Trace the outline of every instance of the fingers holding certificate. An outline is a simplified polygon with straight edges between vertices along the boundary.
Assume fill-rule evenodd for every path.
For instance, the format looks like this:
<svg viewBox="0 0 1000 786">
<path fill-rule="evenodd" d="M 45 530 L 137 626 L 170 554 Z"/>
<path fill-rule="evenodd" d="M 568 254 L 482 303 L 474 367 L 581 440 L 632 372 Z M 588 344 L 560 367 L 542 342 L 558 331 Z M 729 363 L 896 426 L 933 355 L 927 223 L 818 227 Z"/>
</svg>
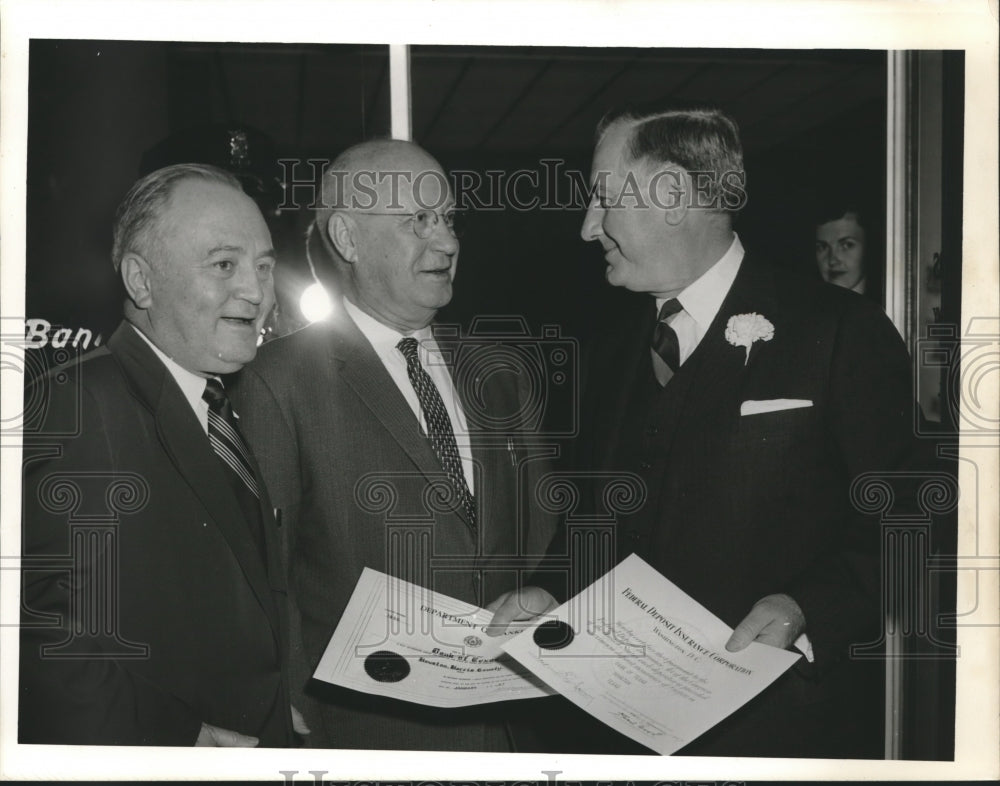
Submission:
<svg viewBox="0 0 1000 786">
<path fill-rule="evenodd" d="M 549 619 L 505 642 L 502 648 L 555 690 L 613 729 L 663 755 L 673 753 L 718 723 L 767 687 L 800 657 L 794 653 L 754 642 L 737 653 L 725 649 L 733 630 L 634 554 L 581 593 L 545 616 Z"/>
<path fill-rule="evenodd" d="M 555 692 L 502 651 L 501 645 L 524 628 L 513 624 L 500 636 L 486 635 L 493 613 L 379 572 L 366 567 L 314 675 L 316 679 L 360 691 L 436 707 L 457 707 L 550 695 Z"/>
</svg>

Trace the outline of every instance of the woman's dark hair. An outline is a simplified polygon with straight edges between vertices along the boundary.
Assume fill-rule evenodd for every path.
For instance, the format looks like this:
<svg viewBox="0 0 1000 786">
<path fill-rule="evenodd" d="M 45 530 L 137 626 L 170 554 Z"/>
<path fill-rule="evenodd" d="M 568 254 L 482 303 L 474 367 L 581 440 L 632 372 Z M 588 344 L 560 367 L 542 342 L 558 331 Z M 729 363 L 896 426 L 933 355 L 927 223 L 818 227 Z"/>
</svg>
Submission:
<svg viewBox="0 0 1000 786">
<path fill-rule="evenodd" d="M 872 200 L 856 193 L 830 192 L 821 195 L 815 199 L 812 212 L 814 229 L 824 224 L 851 216 L 865 232 L 865 245 L 864 268 L 867 285 L 866 294 L 881 303 L 885 276 L 884 252 L 885 244 L 883 212 L 875 208 Z"/>
</svg>

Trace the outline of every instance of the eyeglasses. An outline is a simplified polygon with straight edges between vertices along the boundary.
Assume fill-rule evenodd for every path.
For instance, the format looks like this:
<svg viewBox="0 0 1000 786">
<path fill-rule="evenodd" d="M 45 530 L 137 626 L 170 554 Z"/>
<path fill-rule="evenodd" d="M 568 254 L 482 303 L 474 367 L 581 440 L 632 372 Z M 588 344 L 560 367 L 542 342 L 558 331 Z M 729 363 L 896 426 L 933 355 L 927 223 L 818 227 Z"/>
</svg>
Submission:
<svg viewBox="0 0 1000 786">
<path fill-rule="evenodd" d="M 411 213 L 396 213 L 361 211 L 364 215 L 377 216 L 384 216 L 407 217 L 411 219 L 413 232 L 419 239 L 427 239 L 437 227 L 439 220 L 443 221 L 446 228 L 457 238 L 461 238 L 464 234 L 467 224 L 467 216 L 464 212 L 456 210 L 450 210 L 442 214 L 430 209 L 424 209 Z"/>
</svg>

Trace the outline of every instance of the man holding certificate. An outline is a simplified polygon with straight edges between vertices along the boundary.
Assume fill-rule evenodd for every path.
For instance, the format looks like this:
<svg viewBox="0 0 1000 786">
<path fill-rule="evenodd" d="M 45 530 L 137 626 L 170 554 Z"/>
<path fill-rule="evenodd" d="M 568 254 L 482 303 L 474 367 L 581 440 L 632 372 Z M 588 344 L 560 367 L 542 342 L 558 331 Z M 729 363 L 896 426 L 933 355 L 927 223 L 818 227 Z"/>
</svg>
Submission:
<svg viewBox="0 0 1000 786">
<path fill-rule="evenodd" d="M 818 282 L 801 281 L 745 251 L 731 224 L 746 196 L 741 144 L 735 122 L 717 110 L 629 112 L 607 117 L 598 128 L 591 178 L 593 194 L 582 230 L 583 239 L 602 244 L 610 284 L 647 295 L 627 321 L 608 328 L 595 348 L 585 400 L 580 470 L 630 473 L 645 485 L 644 504 L 617 519 L 615 557 L 586 577 L 580 564 L 572 583 L 582 586 L 633 552 L 734 630 L 724 649 L 737 653 L 754 641 L 780 648 L 797 648 L 806 656 L 753 700 L 680 751 L 679 755 L 881 757 L 882 662 L 851 659 L 850 646 L 878 641 L 881 621 L 880 525 L 877 517 L 861 515 L 852 503 L 851 485 L 860 475 L 905 469 L 913 453 L 911 369 L 901 338 L 878 306 L 850 292 Z M 497 610 L 496 625 L 552 607 L 552 599 L 537 587 L 506 598 Z M 625 750 L 609 729 L 593 752 Z M 558 536 L 549 553 L 566 555 L 566 539 Z M 565 579 L 547 585 L 554 596 L 565 592 Z"/>
<path fill-rule="evenodd" d="M 314 228 L 332 259 L 343 298 L 333 318 L 263 346 L 254 369 L 241 377 L 236 392 L 247 433 L 280 513 L 288 552 L 293 613 L 293 690 L 306 691 L 297 701 L 313 731 L 308 743 L 316 747 L 496 751 L 512 750 L 507 727 L 512 703 L 436 709 L 400 700 L 411 696 L 418 664 L 393 653 L 363 661 L 364 673 L 385 687 L 380 697 L 310 680 L 336 628 L 341 634 L 366 627 L 344 613 L 365 569 L 476 607 L 517 586 L 519 572 L 533 568 L 553 534 L 552 519 L 534 515 L 529 492 L 544 462 L 535 461 L 511 422 L 521 407 L 517 376 L 464 366 L 460 336 L 431 331 L 436 312 L 450 301 L 459 253 L 460 219 L 443 169 L 427 152 L 408 142 L 387 140 L 362 143 L 342 153 L 325 171 Z M 399 585 L 370 588 L 371 603 L 389 595 L 376 622 L 401 624 Z M 468 630 L 457 642 L 475 650 L 476 631 Z"/>
</svg>

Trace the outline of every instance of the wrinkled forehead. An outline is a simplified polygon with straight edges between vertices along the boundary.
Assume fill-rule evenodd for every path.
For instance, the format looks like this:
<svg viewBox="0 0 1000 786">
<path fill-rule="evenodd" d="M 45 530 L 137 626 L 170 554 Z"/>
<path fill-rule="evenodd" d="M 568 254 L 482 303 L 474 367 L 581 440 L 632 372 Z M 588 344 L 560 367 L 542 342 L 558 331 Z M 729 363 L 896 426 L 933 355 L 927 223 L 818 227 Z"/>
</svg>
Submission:
<svg viewBox="0 0 1000 786">
<path fill-rule="evenodd" d="M 379 188 L 380 204 L 390 210 L 394 209 L 394 203 L 400 204 L 405 210 L 412 211 L 427 209 L 440 211 L 455 205 L 448 179 L 441 167 L 435 164 L 422 168 L 382 169 L 378 174 L 380 179 Z"/>
</svg>

